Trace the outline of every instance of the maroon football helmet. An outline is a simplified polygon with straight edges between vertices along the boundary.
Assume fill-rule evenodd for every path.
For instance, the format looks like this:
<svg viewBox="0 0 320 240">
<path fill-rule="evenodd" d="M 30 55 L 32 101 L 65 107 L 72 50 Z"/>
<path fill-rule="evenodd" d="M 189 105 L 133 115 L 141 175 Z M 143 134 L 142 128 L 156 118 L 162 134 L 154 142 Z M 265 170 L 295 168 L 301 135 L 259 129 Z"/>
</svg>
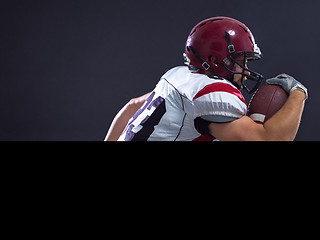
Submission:
<svg viewBox="0 0 320 240">
<path fill-rule="evenodd" d="M 240 22 L 234 19 L 226 17 L 213 17 L 200 22 L 191 30 L 186 43 L 184 56 L 185 60 L 185 64 L 194 69 L 199 69 L 211 72 L 212 75 L 218 76 L 228 80 L 240 89 L 242 87 L 233 81 L 234 74 L 241 74 L 242 76 L 241 82 L 244 89 L 246 89 L 249 93 L 253 93 L 260 85 L 263 79 L 262 75 L 247 68 L 246 63 L 247 60 L 259 60 L 262 56 L 261 52 L 255 41 L 255 40 L 251 32 L 247 26 Z M 252 90 L 249 90 L 243 82 L 245 77 L 256 82 L 256 83 Z M 236 64 L 242 68 L 242 72 L 235 72 Z M 241 55 L 243 60 L 237 61 Z M 251 74 L 246 74 L 247 71 Z"/>
</svg>

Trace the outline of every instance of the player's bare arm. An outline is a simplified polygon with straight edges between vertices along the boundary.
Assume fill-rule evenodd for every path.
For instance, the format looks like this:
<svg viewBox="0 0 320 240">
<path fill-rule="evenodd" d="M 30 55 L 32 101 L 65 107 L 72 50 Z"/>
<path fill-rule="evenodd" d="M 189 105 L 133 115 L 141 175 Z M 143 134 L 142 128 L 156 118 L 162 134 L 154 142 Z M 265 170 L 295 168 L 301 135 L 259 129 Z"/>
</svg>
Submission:
<svg viewBox="0 0 320 240">
<path fill-rule="evenodd" d="M 255 122 L 250 118 L 246 116 L 232 122 L 228 123 L 211 123 L 209 126 L 210 133 L 217 138 L 223 141 L 285 141 L 291 141 L 295 138 L 300 122 L 304 106 L 305 94 L 299 91 L 294 91 L 289 97 L 287 101 L 283 107 L 263 125 Z"/>
<path fill-rule="evenodd" d="M 151 93 L 148 93 L 144 95 L 136 98 L 131 99 L 118 113 L 115 117 L 109 129 L 105 138 L 105 141 L 117 141 L 121 134 L 124 130 L 129 120 L 135 113 L 143 104 L 150 94 Z"/>
<path fill-rule="evenodd" d="M 212 123 L 208 126 L 211 135 L 213 135 L 221 140 L 230 141 L 254 141 L 258 140 L 265 141 L 293 141 L 297 133 L 300 123 L 305 101 L 308 97 L 307 89 L 300 83 L 289 75 L 280 75 L 277 77 L 266 81 L 269 83 L 281 85 L 290 95 L 288 99 L 281 109 L 266 122 L 262 125 L 255 122 L 250 118 L 246 116 L 232 122 L 220 124 L 218 123 Z"/>
</svg>

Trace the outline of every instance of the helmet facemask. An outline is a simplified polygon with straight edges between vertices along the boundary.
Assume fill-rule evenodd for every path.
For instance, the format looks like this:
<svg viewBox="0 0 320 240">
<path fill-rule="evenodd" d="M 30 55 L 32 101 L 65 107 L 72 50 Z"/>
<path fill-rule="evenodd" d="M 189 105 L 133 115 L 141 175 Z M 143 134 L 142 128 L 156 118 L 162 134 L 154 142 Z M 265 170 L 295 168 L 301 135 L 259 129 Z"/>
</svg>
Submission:
<svg viewBox="0 0 320 240">
<path fill-rule="evenodd" d="M 222 64 L 226 70 L 227 70 L 233 74 L 227 79 L 239 88 L 243 88 L 250 94 L 254 93 L 259 87 L 264 78 L 261 74 L 251 70 L 247 67 L 247 62 L 255 60 L 258 60 L 262 58 L 262 54 L 257 44 L 254 44 L 254 51 L 243 51 L 235 52 L 228 33 L 226 31 L 226 37 L 228 44 L 228 48 L 230 55 L 224 59 Z M 245 79 L 250 80 L 256 82 L 253 88 L 249 89 L 244 83 Z M 240 85 L 234 81 L 234 74 L 241 74 L 241 85 Z M 236 71 L 236 64 L 243 70 L 240 72 Z M 233 63 L 233 71 L 228 67 Z M 241 61 L 237 60 L 241 57 Z"/>
<path fill-rule="evenodd" d="M 248 62 L 260 59 L 261 57 L 253 56 L 257 53 L 253 52 L 239 52 L 232 54 L 227 58 L 223 61 L 223 64 L 224 68 L 233 74 L 227 79 L 230 81 L 239 88 L 243 88 L 244 89 L 250 94 L 254 93 L 257 90 L 264 78 L 262 75 L 254 71 L 249 69 L 247 66 L 247 62 Z M 252 89 L 250 89 L 246 86 L 244 82 L 246 80 L 250 80 L 256 82 L 256 83 Z M 241 76 L 241 85 L 240 87 L 238 83 L 234 82 L 234 75 L 236 74 L 240 74 Z M 231 69 L 227 67 L 228 60 L 230 63 L 230 59 L 234 64 L 233 70 L 229 70 Z M 237 60 L 239 55 L 243 55 L 243 61 L 241 61 Z M 236 65 L 238 65 L 242 70 L 241 72 L 237 71 L 236 70 Z"/>
</svg>

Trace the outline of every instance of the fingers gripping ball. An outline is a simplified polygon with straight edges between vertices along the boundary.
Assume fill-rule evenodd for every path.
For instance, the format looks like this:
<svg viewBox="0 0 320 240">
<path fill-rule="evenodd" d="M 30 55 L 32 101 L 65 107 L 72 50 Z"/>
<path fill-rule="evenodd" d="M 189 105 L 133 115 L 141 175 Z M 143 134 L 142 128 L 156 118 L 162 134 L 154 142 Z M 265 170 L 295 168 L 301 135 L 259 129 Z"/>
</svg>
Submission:
<svg viewBox="0 0 320 240">
<path fill-rule="evenodd" d="M 258 89 L 251 99 L 249 104 L 248 111 L 248 116 L 256 122 L 262 124 L 270 118 L 283 106 L 287 99 L 288 95 L 286 91 L 279 85 L 270 84 L 266 84 Z"/>
<path fill-rule="evenodd" d="M 265 81 L 269 84 L 276 84 L 282 86 L 282 87 L 289 95 L 292 91 L 296 90 L 299 90 L 305 93 L 306 96 L 305 99 L 308 99 L 308 93 L 307 88 L 294 78 L 292 76 L 283 73 L 273 78 L 268 79 Z"/>
</svg>

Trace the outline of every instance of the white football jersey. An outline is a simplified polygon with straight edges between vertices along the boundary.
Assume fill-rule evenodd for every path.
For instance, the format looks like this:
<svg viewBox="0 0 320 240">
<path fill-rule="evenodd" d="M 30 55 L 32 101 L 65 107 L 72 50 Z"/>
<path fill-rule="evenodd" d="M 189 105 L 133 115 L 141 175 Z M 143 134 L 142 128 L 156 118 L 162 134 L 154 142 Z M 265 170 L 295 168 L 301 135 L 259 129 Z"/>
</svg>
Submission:
<svg viewBox="0 0 320 240">
<path fill-rule="evenodd" d="M 124 131 L 118 141 L 213 141 L 215 138 L 209 134 L 208 125 L 211 122 L 228 122 L 239 118 L 247 113 L 247 105 L 244 98 L 239 90 L 228 81 L 221 78 L 210 78 L 206 75 L 193 72 L 186 66 L 180 66 L 172 69 L 163 75 L 153 91 L 141 107 L 129 121 Z"/>
</svg>

